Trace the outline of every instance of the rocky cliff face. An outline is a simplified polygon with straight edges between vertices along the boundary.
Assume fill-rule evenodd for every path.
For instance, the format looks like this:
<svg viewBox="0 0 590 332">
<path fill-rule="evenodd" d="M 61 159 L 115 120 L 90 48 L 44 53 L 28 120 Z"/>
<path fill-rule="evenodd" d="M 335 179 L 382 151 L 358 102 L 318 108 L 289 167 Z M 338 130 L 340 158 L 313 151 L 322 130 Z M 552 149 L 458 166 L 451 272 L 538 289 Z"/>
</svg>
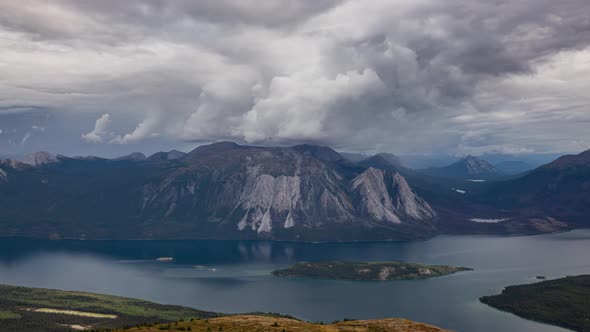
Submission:
<svg viewBox="0 0 590 332">
<path fill-rule="evenodd" d="M 412 190 L 402 175 L 396 172 L 389 172 L 373 168 L 369 168 L 352 181 L 352 187 L 358 195 L 360 199 L 360 204 L 358 210 L 360 215 L 367 216 L 376 221 L 400 224 L 404 220 L 424 221 L 433 219 L 436 215 L 435 211 L 421 198 Z"/>
<path fill-rule="evenodd" d="M 407 239 L 432 235 L 436 214 L 428 204 L 416 194 L 401 175 L 393 171 L 356 167 L 329 148 L 309 146 L 298 146 L 294 148 L 269 148 L 242 146 L 231 143 L 219 143 L 201 147 L 176 159 L 156 163 L 142 162 L 61 160 L 60 165 L 19 174 L 20 180 L 40 188 L 12 188 L 19 191 L 22 200 L 39 202 L 42 215 L 57 224 L 55 232 L 69 231 L 59 225 L 65 221 L 76 223 L 89 237 L 97 224 L 110 229 L 101 229 L 99 233 L 111 234 L 109 222 L 134 229 L 143 237 L 179 237 L 256 238 L 327 240 L 348 239 Z M 10 208 L 10 195 L 3 195 L 8 201 L 0 199 L 0 214 Z M 84 163 L 92 164 L 85 170 Z"/>
</svg>

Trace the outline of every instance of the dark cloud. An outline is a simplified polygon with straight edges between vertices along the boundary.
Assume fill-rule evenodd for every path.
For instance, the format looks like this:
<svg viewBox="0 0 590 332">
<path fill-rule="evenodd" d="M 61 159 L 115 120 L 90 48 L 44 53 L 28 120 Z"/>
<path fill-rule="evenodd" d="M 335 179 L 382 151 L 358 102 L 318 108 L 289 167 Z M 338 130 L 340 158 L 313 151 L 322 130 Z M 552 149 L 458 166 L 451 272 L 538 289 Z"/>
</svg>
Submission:
<svg viewBox="0 0 590 332">
<path fill-rule="evenodd" d="M 107 151 L 122 149 L 121 144 L 140 148 L 160 142 L 188 142 L 227 139 L 259 144 L 324 143 L 351 150 L 379 149 L 392 152 L 445 151 L 452 153 L 482 153 L 489 150 L 524 151 L 574 151 L 590 146 L 586 125 L 590 119 L 586 89 L 590 72 L 590 3 L 584 0 L 469 1 L 465 0 L 378 1 L 235 1 L 35 1 L 19 2 L 0 0 L 0 76 L 0 114 L 42 108 L 67 122 L 80 150 L 90 146 Z M 49 143 L 61 134 L 45 132 Z"/>
</svg>

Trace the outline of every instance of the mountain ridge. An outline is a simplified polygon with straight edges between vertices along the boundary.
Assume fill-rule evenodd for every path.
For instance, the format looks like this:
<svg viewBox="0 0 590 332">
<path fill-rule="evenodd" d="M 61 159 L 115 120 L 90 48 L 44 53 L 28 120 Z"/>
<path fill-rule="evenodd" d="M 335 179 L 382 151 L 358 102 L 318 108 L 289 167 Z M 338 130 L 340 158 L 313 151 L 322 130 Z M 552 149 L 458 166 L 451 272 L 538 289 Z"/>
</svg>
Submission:
<svg viewBox="0 0 590 332">
<path fill-rule="evenodd" d="M 302 146 L 279 148 L 243 146 L 230 142 L 221 142 L 198 147 L 178 158 L 154 163 L 140 161 L 60 159 L 60 163 L 33 169 L 11 170 L 0 189 L 0 216 L 10 219 L 4 233 L 17 235 L 25 233 L 25 225 L 37 219 L 47 221 L 33 228 L 40 234 L 57 237 L 107 237 L 123 235 L 133 230 L 139 238 L 221 237 L 296 240 L 328 240 L 368 238 L 377 239 L 411 239 L 434 235 L 436 214 L 426 201 L 417 195 L 399 173 L 358 167 L 328 147 Z M 23 204 L 33 204 L 34 208 L 25 209 Z M 24 207 L 15 211 L 15 205 Z M 26 223 L 17 223 L 22 218 Z"/>
<path fill-rule="evenodd" d="M 218 239 L 263 239 L 299 241 L 413 240 L 430 237 L 440 233 L 481 234 L 525 234 L 551 232 L 587 225 L 584 216 L 590 214 L 587 210 L 590 184 L 590 164 L 587 152 L 574 156 L 565 156 L 527 173 L 486 182 L 432 176 L 406 168 L 390 155 L 378 154 L 355 164 L 329 147 L 306 145 L 286 147 L 243 146 L 232 142 L 220 142 L 198 147 L 187 153 L 177 153 L 173 159 L 166 156 L 176 150 L 153 154 L 164 158 L 73 158 L 56 155 L 56 162 L 31 165 L 11 160 L 0 160 L 0 236 L 24 236 L 58 238 L 129 239 L 205 238 Z"/>
</svg>

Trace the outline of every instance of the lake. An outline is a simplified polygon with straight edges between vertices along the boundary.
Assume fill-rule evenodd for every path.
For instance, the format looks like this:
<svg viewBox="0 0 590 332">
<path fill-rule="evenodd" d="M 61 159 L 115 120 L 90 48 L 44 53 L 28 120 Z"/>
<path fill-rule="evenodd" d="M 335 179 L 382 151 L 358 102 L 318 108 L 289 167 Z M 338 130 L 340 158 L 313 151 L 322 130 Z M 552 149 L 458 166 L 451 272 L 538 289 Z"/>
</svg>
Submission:
<svg viewBox="0 0 590 332">
<path fill-rule="evenodd" d="M 329 322 L 346 318 L 364 319 L 390 317 L 402 317 L 458 331 L 496 332 L 501 331 L 566 331 L 559 328 L 525 320 L 483 305 L 477 300 L 481 296 L 499 293 L 507 285 L 536 282 L 535 276 L 544 275 L 551 278 L 590 273 L 590 230 L 577 230 L 571 232 L 545 235 L 513 237 L 479 236 L 440 236 L 426 241 L 393 243 L 339 243 L 309 244 L 254 241 L 61 241 L 18 239 L 0 239 L 0 283 L 14 285 L 87 291 L 140 298 L 168 304 L 179 304 L 205 310 L 233 313 L 261 311 L 288 314 L 308 320 Z M 271 270 L 287 267 L 297 261 L 343 260 L 364 261 L 388 260 L 466 266 L 476 270 L 427 280 L 377 282 L 363 282 L 299 279 L 284 279 L 270 275 Z M 174 261 L 155 261 L 160 257 L 173 257 Z"/>
</svg>

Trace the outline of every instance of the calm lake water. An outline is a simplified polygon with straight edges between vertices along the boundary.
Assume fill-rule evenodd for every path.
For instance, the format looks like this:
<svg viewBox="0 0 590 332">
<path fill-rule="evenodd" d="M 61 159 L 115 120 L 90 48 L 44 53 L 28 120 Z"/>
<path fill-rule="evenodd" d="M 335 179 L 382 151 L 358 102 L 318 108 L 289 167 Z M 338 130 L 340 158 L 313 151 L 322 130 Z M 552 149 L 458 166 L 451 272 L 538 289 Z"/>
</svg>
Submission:
<svg viewBox="0 0 590 332">
<path fill-rule="evenodd" d="M 16 285 L 86 291 L 141 298 L 162 303 L 177 304 L 208 310 L 231 313 L 259 311 L 289 314 L 308 320 L 328 322 L 345 318 L 364 319 L 390 317 L 403 317 L 459 331 L 495 332 L 500 331 L 566 331 L 559 328 L 528 321 L 483 305 L 477 300 L 480 296 L 499 293 L 505 286 L 533 282 L 538 274 L 551 278 L 590 273 L 590 230 L 577 230 L 567 233 L 520 237 L 462 236 L 441 236 L 427 241 L 399 243 L 354 243 L 302 244 L 250 241 L 55 241 L 12 239 L 0 239 L 0 283 Z M 271 271 L 301 261 L 318 261 L 322 260 L 354 260 L 361 261 L 390 260 L 466 266 L 476 270 L 428 280 L 379 282 L 358 282 L 280 278 L 270 275 Z M 156 262 L 157 257 L 175 257 L 172 262 Z"/>
</svg>

